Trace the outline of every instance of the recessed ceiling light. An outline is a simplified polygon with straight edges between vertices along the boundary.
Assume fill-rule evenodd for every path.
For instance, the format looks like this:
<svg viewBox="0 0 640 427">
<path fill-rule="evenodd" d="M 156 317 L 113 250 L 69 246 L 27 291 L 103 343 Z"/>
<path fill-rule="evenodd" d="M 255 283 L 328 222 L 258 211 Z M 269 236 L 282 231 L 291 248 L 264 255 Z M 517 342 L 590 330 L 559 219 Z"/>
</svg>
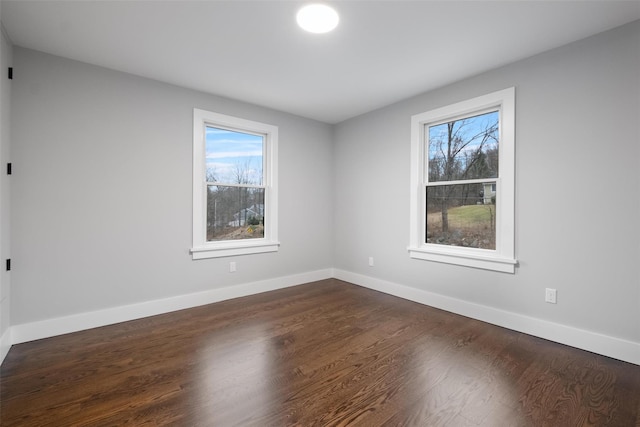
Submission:
<svg viewBox="0 0 640 427">
<path fill-rule="evenodd" d="M 314 33 L 325 33 L 335 29 L 339 21 L 339 17 L 336 11 L 332 8 L 323 4 L 311 4 L 301 8 L 298 12 L 296 17 L 298 25 L 307 31 Z"/>
</svg>

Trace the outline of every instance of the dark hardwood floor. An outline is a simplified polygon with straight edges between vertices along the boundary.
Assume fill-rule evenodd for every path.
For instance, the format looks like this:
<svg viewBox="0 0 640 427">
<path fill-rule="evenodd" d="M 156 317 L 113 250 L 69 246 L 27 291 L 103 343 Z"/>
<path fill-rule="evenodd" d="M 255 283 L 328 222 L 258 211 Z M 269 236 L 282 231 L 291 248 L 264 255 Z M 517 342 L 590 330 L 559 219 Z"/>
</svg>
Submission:
<svg viewBox="0 0 640 427">
<path fill-rule="evenodd" d="M 263 294 L 13 346 L 0 369 L 0 417 L 2 426 L 117 426 L 121 425 L 232 426 L 535 426 L 640 426 L 640 367 L 445 312 L 332 279 Z"/>
</svg>

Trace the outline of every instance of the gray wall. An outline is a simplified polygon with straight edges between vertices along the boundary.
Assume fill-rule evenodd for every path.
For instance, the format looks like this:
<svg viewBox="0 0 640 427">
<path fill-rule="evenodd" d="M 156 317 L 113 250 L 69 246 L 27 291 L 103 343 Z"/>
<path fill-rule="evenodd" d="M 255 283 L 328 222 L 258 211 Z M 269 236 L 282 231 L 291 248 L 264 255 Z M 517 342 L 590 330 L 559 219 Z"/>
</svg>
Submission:
<svg viewBox="0 0 640 427">
<path fill-rule="evenodd" d="M 334 256 L 337 269 L 489 307 L 640 343 L 640 203 L 640 185 L 638 169 L 640 154 L 640 21 L 387 107 L 339 124 L 335 131 L 334 167 L 336 179 L 335 196 Z M 409 195 L 410 119 L 411 115 L 512 86 L 516 86 L 516 255 L 520 263 L 515 275 L 499 273 L 409 259 L 407 249 L 409 238 Z M 558 289 L 558 302 L 555 306 L 544 302 L 545 286 Z M 374 256 L 375 267 L 367 266 L 368 256 Z"/>
<path fill-rule="evenodd" d="M 10 179 L 5 172 L 6 163 L 10 162 L 10 114 L 11 82 L 8 78 L 7 69 L 12 66 L 12 46 L 4 32 L 4 28 L 0 28 L 0 161 L 0 262 L 10 258 L 10 213 L 9 205 L 10 199 Z M 0 268 L 0 362 L 8 351 L 11 344 L 8 332 L 10 324 L 10 297 L 11 293 L 10 274 L 5 268 Z"/>
<path fill-rule="evenodd" d="M 640 181 L 637 167 L 640 159 L 640 22 L 625 26 L 346 121 L 335 127 L 270 110 L 15 47 L 11 127 L 13 171 L 11 195 L 13 269 L 12 273 L 11 324 L 15 325 L 333 267 L 340 270 L 486 307 L 640 343 L 640 223 Z M 513 275 L 408 259 L 410 115 L 515 85 L 516 89 L 516 254 L 521 264 Z M 191 261 L 188 251 L 191 244 L 191 119 L 194 106 L 280 126 L 280 252 L 236 258 L 238 273 L 228 273 L 228 259 Z M 544 303 L 544 287 L 558 288 L 558 305 Z M 369 255 L 375 258 L 374 268 L 367 265 Z"/>
<path fill-rule="evenodd" d="M 13 287 L 11 321 L 13 325 L 125 305 L 328 268 L 332 267 L 332 127 L 318 122 L 97 67 L 17 47 L 14 52 L 15 71 L 12 104 L 12 154 L 14 162 L 12 213 Z M 195 107 L 279 126 L 279 225 L 280 251 L 272 254 L 192 261 L 189 251 L 192 239 L 192 111 Z M 229 274 L 229 260 L 237 261 L 237 273 Z"/>
</svg>

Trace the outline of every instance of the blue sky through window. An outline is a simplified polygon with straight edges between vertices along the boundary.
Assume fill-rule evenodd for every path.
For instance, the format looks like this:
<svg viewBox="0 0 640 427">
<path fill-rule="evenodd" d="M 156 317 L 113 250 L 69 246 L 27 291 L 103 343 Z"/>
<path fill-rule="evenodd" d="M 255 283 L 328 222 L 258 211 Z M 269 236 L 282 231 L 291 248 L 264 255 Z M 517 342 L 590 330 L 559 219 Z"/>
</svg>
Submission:
<svg viewBox="0 0 640 427">
<path fill-rule="evenodd" d="M 499 111 L 491 112 L 433 126 L 429 126 L 429 141 L 431 145 L 435 145 L 441 142 L 446 144 L 448 136 L 447 125 L 454 122 L 454 133 L 462 139 L 466 145 L 462 152 L 473 152 L 477 150 L 481 143 L 485 143 L 487 148 L 494 148 L 497 144 L 497 127 L 493 133 L 495 139 L 491 139 L 488 141 L 483 141 L 482 134 L 488 129 L 496 126 L 499 120 Z M 429 151 L 429 160 L 434 159 L 443 153 L 439 150 L 433 149 Z"/>
<path fill-rule="evenodd" d="M 206 159 L 207 181 L 223 184 L 241 184 L 262 185 L 264 136 L 206 126 Z"/>
<path fill-rule="evenodd" d="M 443 181 L 461 179 L 494 178 L 498 176 L 498 166 L 497 151 L 499 143 L 499 111 L 493 111 L 485 113 L 435 125 L 427 125 L 428 129 L 428 160 L 429 181 Z"/>
</svg>

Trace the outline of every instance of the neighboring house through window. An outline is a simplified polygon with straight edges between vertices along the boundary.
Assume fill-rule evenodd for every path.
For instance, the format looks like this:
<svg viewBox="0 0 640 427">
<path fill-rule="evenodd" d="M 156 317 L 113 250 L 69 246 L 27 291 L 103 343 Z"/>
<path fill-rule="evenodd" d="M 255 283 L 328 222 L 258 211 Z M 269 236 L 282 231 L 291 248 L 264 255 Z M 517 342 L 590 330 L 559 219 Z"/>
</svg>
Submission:
<svg viewBox="0 0 640 427">
<path fill-rule="evenodd" d="M 230 256 L 277 251 L 279 244 L 277 238 L 277 151 L 278 127 L 198 109 L 194 109 L 193 152 L 193 247 L 191 251 L 194 259 Z"/>
<path fill-rule="evenodd" d="M 514 226 L 515 152 L 515 89 L 511 88 L 413 116 L 412 125 L 410 257 L 414 258 L 513 273 L 515 269 Z"/>
</svg>

